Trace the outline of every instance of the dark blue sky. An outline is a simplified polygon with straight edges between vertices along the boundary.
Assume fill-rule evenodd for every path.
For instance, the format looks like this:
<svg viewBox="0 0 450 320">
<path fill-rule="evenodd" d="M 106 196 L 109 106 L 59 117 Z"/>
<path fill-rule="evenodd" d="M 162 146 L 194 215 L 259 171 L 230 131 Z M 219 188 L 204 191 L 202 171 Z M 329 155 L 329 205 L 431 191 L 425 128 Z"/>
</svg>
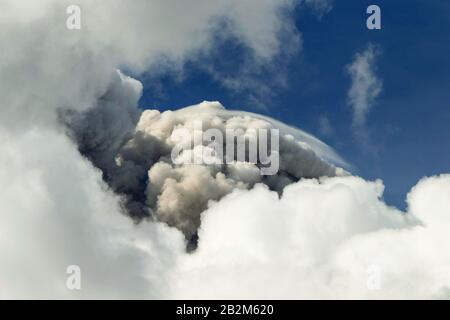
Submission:
<svg viewBox="0 0 450 320">
<path fill-rule="evenodd" d="M 212 56 L 187 63 L 182 81 L 170 73 L 162 76 L 146 75 L 140 79 L 144 82 L 145 91 L 140 105 L 150 108 L 173 109 L 208 100 L 220 100 L 228 109 L 241 109 L 263 113 L 303 129 L 317 136 L 337 150 L 353 167 L 352 172 L 369 179 L 382 178 L 386 186 L 385 199 L 388 203 L 404 208 L 406 193 L 421 177 L 450 171 L 450 66 L 450 1 L 442 0 L 421 1 L 411 0 L 366 1 L 362 0 L 335 0 L 332 10 L 320 18 L 310 9 L 300 8 L 295 13 L 296 26 L 302 32 L 303 44 L 301 50 L 289 58 L 282 56 L 272 65 L 254 74 L 260 83 L 270 88 L 270 94 L 259 97 L 264 103 L 264 108 L 249 97 L 260 94 L 253 86 L 237 92 L 226 88 L 205 69 L 205 65 L 213 66 L 220 75 L 238 77 L 246 58 L 246 50 L 232 40 L 221 44 Z M 347 93 L 350 86 L 350 79 L 345 69 L 356 53 L 364 50 L 369 43 L 377 45 L 382 52 L 377 61 L 377 76 L 383 80 L 383 89 L 367 119 L 367 129 L 369 133 L 369 146 L 356 139 L 351 126 L 352 113 L 347 104 Z M 380 5 L 382 12 L 382 30 L 369 31 L 366 27 L 366 7 L 371 4 Z M 334 130 L 333 134 L 324 136 L 320 129 L 319 119 L 324 116 L 328 118 Z M 278 85 L 279 76 L 285 77 L 285 85 Z"/>
</svg>

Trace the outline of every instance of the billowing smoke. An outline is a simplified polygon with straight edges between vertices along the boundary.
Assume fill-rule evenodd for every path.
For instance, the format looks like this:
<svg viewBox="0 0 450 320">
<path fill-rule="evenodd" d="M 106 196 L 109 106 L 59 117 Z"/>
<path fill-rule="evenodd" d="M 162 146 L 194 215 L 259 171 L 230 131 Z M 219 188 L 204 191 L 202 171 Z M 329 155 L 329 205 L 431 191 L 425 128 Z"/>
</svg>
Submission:
<svg viewBox="0 0 450 320">
<path fill-rule="evenodd" d="M 227 111 L 217 103 L 208 102 L 182 110 L 162 113 L 156 110 L 139 111 L 137 105 L 143 85 L 116 70 L 131 70 L 136 73 L 168 68 L 177 69 L 199 52 L 206 54 L 214 44 L 214 35 L 221 21 L 228 20 L 227 32 L 244 44 L 259 63 L 267 62 L 283 48 L 280 33 L 289 30 L 296 39 L 299 35 L 289 14 L 294 7 L 294 1 L 121 1 L 77 1 L 83 12 L 83 27 L 78 33 L 65 28 L 65 8 L 74 1 L 46 0 L 38 1 L 4 0 L 0 2 L 0 47 L 0 153 L 0 298 L 367 298 L 450 298 L 450 254 L 448 230 L 450 226 L 450 175 L 424 178 L 407 196 L 408 211 L 402 212 L 385 204 L 382 197 L 384 187 L 381 181 L 369 182 L 336 168 L 346 165 L 330 148 L 309 135 L 268 118 L 243 112 Z M 199 118 L 204 126 L 219 129 L 240 128 L 250 136 L 250 128 L 280 128 L 280 172 L 272 176 L 261 176 L 258 164 L 237 162 L 220 165 L 191 165 L 174 163 L 170 154 L 182 129 L 191 130 Z M 68 290 L 66 269 L 71 265 L 79 266 L 81 273 L 81 290 Z M 186 253 L 186 238 L 191 242 L 198 235 L 197 249 Z M 309 4 L 326 2 L 307 0 Z"/>
<path fill-rule="evenodd" d="M 118 72 L 116 80 L 95 107 L 84 113 L 67 113 L 64 118 L 82 153 L 103 171 L 105 179 L 117 193 L 124 195 L 126 199 L 125 205 L 130 215 L 138 220 L 145 217 L 155 218 L 181 230 L 189 240 L 195 241 L 201 213 L 207 208 L 210 201 L 217 201 L 237 188 L 249 189 L 258 183 L 266 184 L 270 189 L 281 193 L 284 187 L 300 179 L 344 174 L 343 170 L 335 167 L 326 160 L 344 163 L 333 150 L 315 138 L 295 128 L 291 128 L 272 119 L 255 114 L 237 111 L 227 111 L 219 102 L 206 102 L 179 110 L 161 113 L 157 110 L 147 110 L 142 113 L 138 122 L 136 105 L 141 88 L 138 82 Z M 280 129 L 277 150 L 277 168 L 269 175 L 261 174 L 261 164 L 249 162 L 250 139 L 254 138 L 257 146 L 261 143 L 258 130 Z M 233 149 L 232 159 L 227 159 L 226 139 L 220 141 L 221 155 L 206 163 L 193 161 L 198 157 L 202 157 L 209 145 L 207 140 L 195 145 L 196 134 L 203 134 L 210 129 L 217 130 L 225 139 L 228 130 L 237 133 L 231 142 Z M 240 139 L 248 144 L 243 146 L 245 157 L 238 160 L 237 146 Z M 174 159 L 173 154 L 175 147 L 184 145 L 190 146 Z"/>
</svg>

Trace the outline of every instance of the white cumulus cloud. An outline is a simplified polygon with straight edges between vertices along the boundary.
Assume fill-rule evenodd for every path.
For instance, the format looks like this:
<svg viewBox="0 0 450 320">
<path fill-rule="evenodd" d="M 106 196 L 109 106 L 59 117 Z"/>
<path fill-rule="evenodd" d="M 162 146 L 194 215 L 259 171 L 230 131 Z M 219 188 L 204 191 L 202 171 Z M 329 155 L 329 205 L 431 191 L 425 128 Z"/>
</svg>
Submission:
<svg viewBox="0 0 450 320">
<path fill-rule="evenodd" d="M 342 299 L 346 298 L 361 299 L 387 298 L 392 299 L 450 298 L 450 277 L 448 266 L 450 262 L 448 229 L 450 225 L 450 174 L 421 180 L 408 195 L 408 212 L 402 212 L 385 204 L 382 199 L 383 185 L 381 181 L 369 182 L 357 177 L 341 177 L 304 180 L 286 187 L 281 198 L 275 193 L 260 185 L 249 191 L 236 191 L 203 213 L 197 251 L 181 260 L 175 275 L 173 293 L 176 298 L 265 299 Z M 375 276 L 375 285 L 370 284 Z"/>
<path fill-rule="evenodd" d="M 332 164 L 343 165 L 342 159 L 315 137 L 269 118 L 253 114 L 225 110 L 217 103 L 207 103 L 173 112 L 139 111 L 137 104 L 142 91 L 142 84 L 116 70 L 150 71 L 154 68 L 180 68 L 185 60 L 214 46 L 213 36 L 217 21 L 228 20 L 233 27 L 228 30 L 250 49 L 255 59 L 268 60 L 282 48 L 279 30 L 293 30 L 287 13 L 294 8 L 293 1 L 145 1 L 141 0 L 75 1 L 82 8 L 82 30 L 70 31 L 65 28 L 65 8 L 74 1 L 46 0 L 2 0 L 0 4 L 0 47 L 0 215 L 0 298 L 220 298 L 448 298 L 450 282 L 448 270 L 450 263 L 448 231 L 450 220 L 450 176 L 444 175 L 423 179 L 409 192 L 407 213 L 388 206 L 382 200 L 383 183 L 345 175 Z M 286 176 L 264 183 L 249 163 L 236 163 L 211 175 L 211 167 L 188 168 L 164 161 L 172 146 L 170 140 L 176 127 L 189 127 L 192 120 L 200 117 L 214 126 L 273 126 L 281 129 L 284 138 L 280 152 Z M 356 103 L 367 103 L 377 90 L 370 77 L 374 52 L 358 56 L 350 69 L 371 94 L 359 96 L 357 85 L 354 94 Z M 81 269 L 81 290 L 70 291 L 66 286 L 68 265 L 78 265 Z M 374 291 L 367 286 L 367 269 L 373 266 L 379 271 L 379 287 Z M 198 248 L 190 253 L 186 252 L 186 233 L 198 228 Z M 132 208 L 153 214 L 139 218 L 128 216 Z"/>
</svg>

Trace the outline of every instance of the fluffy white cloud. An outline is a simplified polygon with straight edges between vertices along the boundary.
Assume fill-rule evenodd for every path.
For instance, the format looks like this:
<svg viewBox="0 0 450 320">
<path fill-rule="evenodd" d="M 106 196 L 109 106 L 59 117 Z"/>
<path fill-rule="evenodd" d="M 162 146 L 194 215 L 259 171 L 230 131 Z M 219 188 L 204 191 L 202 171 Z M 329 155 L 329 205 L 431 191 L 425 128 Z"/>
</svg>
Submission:
<svg viewBox="0 0 450 320">
<path fill-rule="evenodd" d="M 176 298 L 212 298 L 275 299 L 322 298 L 331 299 L 354 298 L 449 298 L 450 276 L 448 269 L 450 261 L 448 234 L 450 223 L 450 203 L 448 197 L 450 190 L 450 174 L 422 180 L 408 195 L 409 211 L 404 213 L 386 205 L 382 200 L 383 186 L 381 181 L 368 182 L 356 177 L 325 178 L 320 180 L 304 180 L 286 187 L 281 198 L 260 185 L 250 191 L 236 191 L 203 213 L 198 251 L 181 260 L 173 282 L 173 293 Z"/>
<path fill-rule="evenodd" d="M 250 298 L 448 298 L 450 283 L 448 268 L 450 258 L 448 244 L 450 175 L 423 179 L 408 195 L 409 211 L 404 213 L 386 205 L 382 200 L 383 185 L 380 181 L 368 182 L 356 177 L 306 179 L 285 188 L 282 197 L 260 184 L 250 191 L 235 191 L 203 213 L 198 250 L 190 254 L 185 253 L 183 236 L 177 231 L 159 223 L 145 222 L 135 226 L 120 210 L 117 197 L 108 190 L 102 181 L 100 172 L 68 145 L 65 135 L 33 130 L 18 139 L 2 131 L 3 147 L 0 162 L 0 181 L 10 182 L 2 185 L 0 220 L 1 298 Z M 66 287 L 66 266 L 78 264 L 82 269 L 82 291 L 69 291 Z M 374 265 L 380 273 L 380 290 L 372 290 L 367 285 Z"/>
<path fill-rule="evenodd" d="M 75 1 L 63 0 L 45 0 L 37 2 L 30 0 L 3 0 L 0 5 L 0 18 L 2 25 L 0 44 L 2 51 L 0 62 L 0 94 L 2 98 L 1 118 L 12 118 L 16 120 L 5 122 L 12 127 L 20 127 L 28 121 L 47 124 L 55 119 L 55 109 L 86 109 L 96 104 L 97 99 L 107 91 L 117 68 L 124 67 L 138 73 L 164 68 L 179 69 L 185 60 L 209 51 L 214 45 L 214 33 L 221 32 L 223 37 L 232 36 L 249 48 L 255 60 L 267 60 L 281 49 L 279 33 L 283 29 L 290 30 L 295 38 L 296 29 L 284 26 L 292 24 L 289 14 L 295 2 L 290 0 L 275 1 L 271 0 L 258 1 L 198 0 L 191 1 L 163 0 L 135 0 L 132 4 L 124 0 L 113 0 L 105 2 L 82 0 Z M 66 28 L 66 7 L 74 3 L 81 7 L 82 29 L 74 31 Z M 228 21 L 231 27 L 219 31 L 221 21 Z"/>
<path fill-rule="evenodd" d="M 245 297 L 250 298 L 449 297 L 448 242 L 450 176 L 429 178 L 419 183 L 408 196 L 409 211 L 405 214 L 385 205 L 381 198 L 383 189 L 381 182 L 368 182 L 355 177 L 308 179 L 287 186 L 281 196 L 260 184 L 250 190 L 235 190 L 203 212 L 198 250 L 188 255 L 183 233 L 148 218 L 137 224 L 125 214 L 123 195 L 138 185 L 140 162 L 128 161 L 129 170 L 111 172 L 95 168 L 93 163 L 104 170 L 116 155 L 131 159 L 135 151 L 155 152 L 162 149 L 157 140 L 167 140 L 176 124 L 186 124 L 190 116 L 200 116 L 190 108 L 171 114 L 179 122 L 161 120 L 163 115 L 155 110 L 140 114 L 135 107 L 143 86 L 117 71 L 120 66 L 137 72 L 159 67 L 163 64 L 181 66 L 184 60 L 200 51 L 210 50 L 216 21 L 229 20 L 233 27 L 228 30 L 252 50 L 256 59 L 268 59 L 282 47 L 277 33 L 291 23 L 282 12 L 293 7 L 292 1 L 137 1 L 111 0 L 107 2 L 76 0 L 82 9 L 82 31 L 68 31 L 65 26 L 65 7 L 73 1 L 44 0 L 40 1 L 4 0 L 0 2 L 1 33 L 0 78 L 0 261 L 0 298 L 152 298 Z M 197 196 L 192 190 L 209 191 L 202 194 L 205 201 L 231 191 L 236 185 L 222 183 L 225 177 L 205 175 L 206 168 L 197 168 L 199 173 L 159 162 L 158 167 L 142 166 L 144 175 L 150 174 L 155 187 L 143 191 L 150 196 L 154 190 L 162 203 L 170 202 L 174 194 Z M 287 166 L 303 177 L 307 169 L 313 177 L 334 169 L 322 160 L 340 160 L 330 148 L 311 136 L 270 119 L 259 116 L 259 124 L 266 122 L 291 135 L 282 154 L 287 157 Z M 229 171 L 229 178 L 236 182 L 253 184 L 259 180 L 249 164 L 236 163 Z M 70 291 L 66 287 L 68 265 L 80 265 L 82 290 Z M 367 266 L 376 265 L 382 273 L 380 291 L 367 290 Z M 237 126 L 256 115 L 218 110 L 216 115 Z M 151 143 L 143 143 L 141 148 L 124 148 L 122 144 L 150 129 Z M 78 145 L 65 134 L 61 119 L 77 133 Z M 120 188 L 113 192 L 105 182 L 112 174 Z M 316 165 L 306 166 L 296 163 L 298 155 Z M 201 183 L 197 190 L 190 184 L 194 180 Z M 180 181 L 166 179 L 175 175 L 183 177 Z M 151 125 L 145 124 L 146 119 L 155 120 Z M 89 154 L 89 161 L 79 153 Z M 135 123 L 141 121 L 135 133 Z M 302 148 L 294 146 L 300 140 Z"/>
<path fill-rule="evenodd" d="M 164 67 L 179 68 L 185 59 L 200 52 L 208 51 L 214 45 L 213 36 L 220 21 L 227 20 L 232 27 L 226 30 L 248 47 L 256 59 L 268 59 L 280 49 L 278 34 L 290 20 L 286 18 L 293 1 L 259 1 L 243 3 L 239 1 L 134 1 L 112 0 L 107 2 L 43 0 L 38 2 L 29 0 L 5 0 L 0 3 L 1 34 L 0 81 L 0 147 L 2 154 L 0 161 L 0 230 L 1 282 L 0 293 L 1 298 L 17 298 L 165 297 L 166 275 L 185 246 L 183 237 L 178 231 L 151 222 L 135 225 L 124 213 L 122 207 L 123 199 L 112 193 L 101 179 L 103 174 L 78 153 L 77 147 L 90 147 L 90 154 L 100 162 L 116 150 L 132 131 L 139 115 L 136 106 L 142 87 L 138 82 L 117 73 L 116 68 L 123 67 L 138 72 Z M 81 291 L 67 291 L 65 267 L 72 264 L 81 265 L 83 279 Z M 66 28 L 66 8 L 70 3 L 81 6 L 82 30 L 72 32 Z M 61 118 L 83 131 L 86 143 L 76 146 L 59 127 Z M 78 112 L 87 110 L 88 118 L 83 119 Z M 89 126 L 90 121 L 102 126 Z M 95 113 L 100 108 L 107 112 Z"/>
<path fill-rule="evenodd" d="M 0 160 L 0 251 L 0 298 L 100 298 L 139 297 L 158 298 L 165 295 L 167 274 L 177 258 L 184 250 L 182 235 L 162 224 L 146 223 L 137 225 L 121 211 L 119 198 L 110 191 L 101 179 L 101 173 L 79 154 L 64 134 L 57 134 L 52 130 L 30 130 L 19 137 L 1 129 L 0 134 L 2 153 Z M 78 265 L 81 269 L 81 291 L 69 291 L 66 286 L 66 270 L 69 265 Z"/>
<path fill-rule="evenodd" d="M 379 50 L 373 45 L 369 44 L 365 50 L 361 53 L 357 53 L 352 63 L 346 67 L 351 79 L 351 86 L 348 92 L 348 101 L 353 111 L 353 125 L 359 129 L 363 128 L 366 123 L 367 116 L 374 104 L 376 99 L 381 92 L 382 88 L 382 81 L 376 74 L 376 59 L 379 54 Z"/>
</svg>

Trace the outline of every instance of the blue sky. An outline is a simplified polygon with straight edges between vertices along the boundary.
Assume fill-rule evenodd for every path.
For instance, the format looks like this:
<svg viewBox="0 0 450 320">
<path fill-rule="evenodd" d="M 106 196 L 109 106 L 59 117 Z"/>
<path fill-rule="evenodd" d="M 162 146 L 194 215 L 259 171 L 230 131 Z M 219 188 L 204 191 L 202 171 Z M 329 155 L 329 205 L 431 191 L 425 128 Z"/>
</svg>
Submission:
<svg viewBox="0 0 450 320">
<path fill-rule="evenodd" d="M 450 124 L 450 2 L 443 0 L 422 1 L 416 0 L 407 1 L 393 0 L 385 1 L 335 0 L 331 11 L 321 17 L 308 8 L 298 8 L 295 13 L 296 26 L 302 35 L 302 48 L 293 54 L 278 57 L 272 64 L 253 74 L 256 83 L 239 91 L 228 89 L 207 71 L 205 66 L 213 66 L 217 74 L 238 78 L 247 62 L 245 49 L 231 39 L 221 43 L 210 57 L 203 57 L 186 65 L 181 79 L 174 74 L 141 76 L 145 90 L 140 105 L 150 108 L 174 109 L 208 100 L 218 100 L 228 108 L 254 111 L 266 114 L 314 134 L 333 147 L 353 166 L 352 172 L 368 179 L 382 179 L 386 186 L 385 199 L 388 203 L 404 209 L 406 193 L 422 177 L 450 171 Z M 370 143 L 365 143 L 356 137 L 352 128 L 352 112 L 347 103 L 347 95 L 351 82 L 345 67 L 353 60 L 356 53 L 364 50 L 369 43 L 376 45 L 381 53 L 377 59 L 377 76 L 383 80 L 383 89 L 367 118 L 366 128 Z M 382 13 L 382 29 L 370 31 L 366 27 L 366 9 L 371 3 L 380 6 Z M 320 128 L 320 118 L 328 118 L 333 130 L 326 135 Z M 269 87 L 269 94 L 260 94 L 258 84 Z M 279 79 L 286 80 L 281 85 Z"/>
</svg>

